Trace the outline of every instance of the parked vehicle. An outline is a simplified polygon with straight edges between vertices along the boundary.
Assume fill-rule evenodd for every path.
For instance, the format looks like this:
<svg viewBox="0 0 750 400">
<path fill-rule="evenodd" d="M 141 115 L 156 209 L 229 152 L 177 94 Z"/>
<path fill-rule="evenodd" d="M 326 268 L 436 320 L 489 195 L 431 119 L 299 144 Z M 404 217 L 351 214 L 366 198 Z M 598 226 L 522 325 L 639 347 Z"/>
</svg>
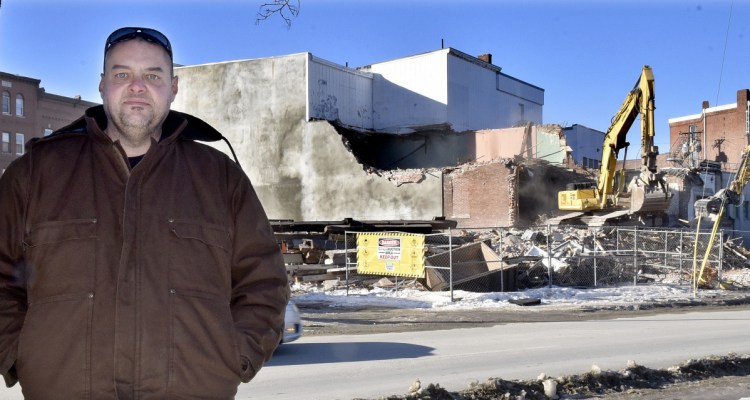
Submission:
<svg viewBox="0 0 750 400">
<path fill-rule="evenodd" d="M 302 326 L 298 308 L 291 300 L 286 307 L 284 328 L 281 343 L 288 343 L 296 340 L 300 338 L 302 334 Z"/>
</svg>

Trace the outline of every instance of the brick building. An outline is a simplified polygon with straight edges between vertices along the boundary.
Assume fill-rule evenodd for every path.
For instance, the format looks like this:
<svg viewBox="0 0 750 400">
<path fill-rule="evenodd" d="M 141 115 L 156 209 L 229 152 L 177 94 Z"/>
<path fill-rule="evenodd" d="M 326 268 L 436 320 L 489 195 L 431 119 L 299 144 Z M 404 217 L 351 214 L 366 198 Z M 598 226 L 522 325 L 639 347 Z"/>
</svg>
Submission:
<svg viewBox="0 0 750 400">
<path fill-rule="evenodd" d="M 25 152 L 25 144 L 32 138 L 47 135 L 73 121 L 82 115 L 86 108 L 97 104 L 81 100 L 79 95 L 73 98 L 47 93 L 40 85 L 41 81 L 37 79 L 0 72 L 0 93 L 2 97 L 2 108 L 0 112 L 0 172 L 4 172 L 5 168 L 15 159 Z"/>
<path fill-rule="evenodd" d="M 457 167 L 444 169 L 443 182 L 443 204 L 444 216 L 448 219 L 457 221 L 457 228 L 470 228 L 524 226 L 535 225 L 543 219 L 566 213 L 557 209 L 557 195 L 568 183 L 584 181 L 587 177 L 573 170 L 564 168 L 542 159 L 528 159 L 524 160 L 505 158 L 486 162 L 470 163 Z"/>
<path fill-rule="evenodd" d="M 669 119 L 670 139 L 671 146 L 670 159 L 684 167 L 695 167 L 699 161 L 706 160 L 720 163 L 722 171 L 734 171 L 739 163 L 742 149 L 750 143 L 750 103 L 748 99 L 749 89 L 742 89 L 737 92 L 737 102 L 720 106 L 710 107 L 707 101 L 703 101 L 701 113 Z"/>
</svg>

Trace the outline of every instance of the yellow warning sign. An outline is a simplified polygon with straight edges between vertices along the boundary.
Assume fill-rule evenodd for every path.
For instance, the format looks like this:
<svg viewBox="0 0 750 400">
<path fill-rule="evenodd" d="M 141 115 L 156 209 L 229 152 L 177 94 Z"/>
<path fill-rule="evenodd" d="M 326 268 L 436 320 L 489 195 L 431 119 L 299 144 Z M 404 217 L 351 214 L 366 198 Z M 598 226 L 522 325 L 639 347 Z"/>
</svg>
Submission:
<svg viewBox="0 0 750 400">
<path fill-rule="evenodd" d="M 357 272 L 361 274 L 369 274 L 420 278 L 424 276 L 424 263 L 425 245 L 424 235 L 403 233 L 378 232 L 374 233 L 357 233 Z"/>
</svg>

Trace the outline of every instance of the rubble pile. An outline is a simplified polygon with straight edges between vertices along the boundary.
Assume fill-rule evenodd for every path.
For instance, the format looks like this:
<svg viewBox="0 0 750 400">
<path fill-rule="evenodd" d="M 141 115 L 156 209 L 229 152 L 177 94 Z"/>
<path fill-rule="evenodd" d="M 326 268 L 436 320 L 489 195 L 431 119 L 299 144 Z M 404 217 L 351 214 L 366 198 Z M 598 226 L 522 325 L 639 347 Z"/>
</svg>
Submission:
<svg viewBox="0 0 750 400">
<path fill-rule="evenodd" d="M 596 182 L 594 172 L 581 167 L 566 168 L 538 159 L 518 161 L 518 205 L 519 223 L 545 225 L 546 220 L 561 214 L 558 208 L 558 193 L 566 189 L 567 184 L 573 182 Z"/>
<path fill-rule="evenodd" d="M 724 253 L 723 255 L 724 267 L 730 269 L 745 268 L 750 266 L 750 262 L 747 261 L 750 257 L 750 251 L 743 246 L 741 238 L 734 238 L 726 241 L 724 245 Z"/>
<path fill-rule="evenodd" d="M 689 360 L 665 369 L 654 369 L 638 365 L 632 360 L 627 362 L 626 368 L 618 371 L 602 370 L 593 365 L 591 371 L 581 374 L 551 378 L 542 373 L 536 380 L 519 381 L 490 378 L 484 383 L 473 383 L 466 389 L 455 392 L 447 391 L 438 384 L 430 384 L 412 393 L 402 396 L 392 396 L 380 398 L 388 400 L 425 400 L 429 399 L 450 400 L 544 400 L 562 398 L 585 398 L 615 393 L 637 394 L 641 389 L 661 389 L 676 383 L 695 382 L 710 378 L 730 376 L 750 376 L 750 355 L 729 354 L 725 356 L 715 356 L 694 360 Z"/>
<path fill-rule="evenodd" d="M 449 277 L 448 266 L 453 264 L 454 288 L 478 292 L 514 291 L 544 287 L 550 285 L 578 287 L 612 286 L 637 283 L 688 284 L 693 280 L 693 243 L 688 240 L 680 240 L 678 231 L 665 239 L 665 233 L 639 230 L 637 238 L 614 227 L 589 227 L 563 226 L 556 227 L 491 229 L 483 230 L 454 230 L 447 234 L 427 236 L 425 243 L 426 277 L 416 280 L 425 290 L 448 290 Z M 347 275 L 350 283 L 369 288 L 383 277 L 358 275 L 356 271 L 356 245 L 337 245 L 338 249 L 316 248 L 313 241 L 304 241 L 295 252 L 299 253 L 294 262 L 287 262 L 287 269 L 293 281 L 319 283 L 331 288 L 344 285 Z M 750 251 L 743 246 L 741 239 L 728 239 L 723 243 L 721 272 L 711 263 L 703 273 L 704 288 L 738 289 L 750 286 Z M 451 257 L 446 256 L 452 248 Z"/>
</svg>

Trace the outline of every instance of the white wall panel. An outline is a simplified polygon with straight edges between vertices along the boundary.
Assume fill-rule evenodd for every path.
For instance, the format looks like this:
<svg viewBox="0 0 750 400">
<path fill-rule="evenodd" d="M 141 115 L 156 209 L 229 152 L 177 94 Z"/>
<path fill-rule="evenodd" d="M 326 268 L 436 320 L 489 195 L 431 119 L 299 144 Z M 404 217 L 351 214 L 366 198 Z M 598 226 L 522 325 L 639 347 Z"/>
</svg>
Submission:
<svg viewBox="0 0 750 400">
<path fill-rule="evenodd" d="M 530 122 L 541 124 L 542 120 L 543 90 L 509 77 L 499 72 L 497 67 L 491 68 L 484 67 L 461 56 L 453 55 L 448 58 L 449 100 L 448 105 L 450 121 L 456 131 L 501 128 L 516 126 Z"/>
<path fill-rule="evenodd" d="M 447 122 L 447 79 L 446 50 L 428 53 L 371 65 L 367 70 L 374 74 L 373 101 L 373 113 L 374 129 L 391 132 L 404 132 L 398 128 L 414 126 L 438 124 Z"/>
<path fill-rule="evenodd" d="M 372 75 L 348 68 L 340 66 L 309 54 L 307 78 L 308 101 L 307 120 L 316 119 L 323 119 L 331 121 L 339 121 L 346 125 L 367 129 L 373 129 L 372 114 Z"/>
</svg>

